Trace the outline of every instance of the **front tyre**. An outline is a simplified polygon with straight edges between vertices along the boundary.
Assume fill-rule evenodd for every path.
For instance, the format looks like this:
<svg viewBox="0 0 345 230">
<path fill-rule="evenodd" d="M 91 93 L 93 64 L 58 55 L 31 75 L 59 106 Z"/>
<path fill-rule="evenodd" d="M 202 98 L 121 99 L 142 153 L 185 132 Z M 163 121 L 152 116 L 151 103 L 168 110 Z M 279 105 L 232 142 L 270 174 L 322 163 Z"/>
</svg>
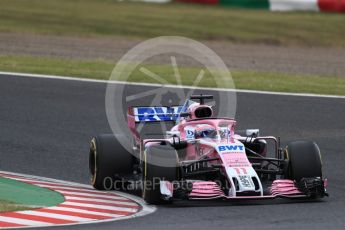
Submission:
<svg viewBox="0 0 345 230">
<path fill-rule="evenodd" d="M 91 176 L 91 183 L 93 187 L 99 190 L 108 190 L 118 188 L 119 190 L 118 181 L 121 179 L 117 176 L 132 173 L 132 167 L 133 157 L 120 143 L 118 138 L 111 134 L 103 134 L 97 136 L 92 139 L 90 144 L 89 161 L 89 168 Z"/>
<path fill-rule="evenodd" d="M 320 151 L 318 146 L 315 142 L 311 141 L 296 141 L 288 144 L 285 150 L 285 155 L 289 162 L 288 170 L 287 174 L 287 178 L 294 180 L 298 182 L 303 178 L 318 178 L 322 179 L 322 163 Z"/>
<path fill-rule="evenodd" d="M 313 199 L 328 196 L 325 189 L 324 185 L 324 181 L 322 177 L 322 163 L 321 156 L 319 148 L 315 142 L 309 141 L 298 141 L 289 143 L 285 150 L 285 154 L 287 159 L 289 163 L 288 165 L 287 178 L 295 181 L 295 185 L 298 189 L 300 191 L 308 197 Z"/>
<path fill-rule="evenodd" d="M 142 196 L 145 201 L 150 204 L 162 204 L 166 202 L 162 197 L 160 190 L 160 181 L 164 180 L 171 182 L 175 181 L 178 177 L 178 156 L 176 150 L 169 145 L 158 145 L 156 146 L 151 146 L 146 149 L 144 153 L 143 169 L 143 192 Z"/>
</svg>

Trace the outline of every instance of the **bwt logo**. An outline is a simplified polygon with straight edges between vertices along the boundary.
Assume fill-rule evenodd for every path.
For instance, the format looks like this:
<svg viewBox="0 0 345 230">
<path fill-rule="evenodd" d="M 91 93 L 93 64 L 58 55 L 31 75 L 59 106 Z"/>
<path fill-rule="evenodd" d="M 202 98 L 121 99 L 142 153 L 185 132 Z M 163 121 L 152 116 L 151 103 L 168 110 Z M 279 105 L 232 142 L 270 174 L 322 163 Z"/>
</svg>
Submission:
<svg viewBox="0 0 345 230">
<path fill-rule="evenodd" d="M 244 146 L 242 145 L 224 145 L 222 146 L 218 146 L 218 150 L 219 152 L 228 151 L 242 151 L 244 150 Z"/>
<path fill-rule="evenodd" d="M 194 136 L 194 132 L 191 130 L 186 130 L 187 137 L 188 136 Z"/>
<path fill-rule="evenodd" d="M 173 107 L 144 107 L 134 108 L 134 111 L 136 115 L 136 120 L 139 121 L 167 121 L 176 120 L 176 119 L 182 108 L 181 106 L 177 106 Z"/>
<path fill-rule="evenodd" d="M 186 130 L 186 138 L 189 139 L 194 139 L 194 131 L 192 130 Z"/>
</svg>

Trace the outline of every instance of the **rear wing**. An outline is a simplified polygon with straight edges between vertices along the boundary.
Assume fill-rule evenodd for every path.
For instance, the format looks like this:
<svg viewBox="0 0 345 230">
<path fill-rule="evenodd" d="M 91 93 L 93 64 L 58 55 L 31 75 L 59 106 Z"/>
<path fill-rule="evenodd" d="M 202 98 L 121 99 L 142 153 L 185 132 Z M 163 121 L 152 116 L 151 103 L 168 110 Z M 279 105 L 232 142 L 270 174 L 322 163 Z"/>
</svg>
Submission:
<svg viewBox="0 0 345 230">
<path fill-rule="evenodd" d="M 165 121 L 174 121 L 178 118 L 183 106 L 173 106 L 169 107 L 159 106 L 153 106 L 149 107 L 130 107 L 128 110 L 128 115 L 133 117 L 135 122 L 146 122 Z"/>
<path fill-rule="evenodd" d="M 169 130 L 175 125 L 177 120 L 180 118 L 180 114 L 182 110 L 183 106 L 143 106 L 141 107 L 129 107 L 127 113 L 127 118 L 128 126 L 134 136 L 137 140 L 144 139 L 161 138 L 165 135 L 162 131 L 161 125 L 162 121 L 167 130 Z"/>
</svg>

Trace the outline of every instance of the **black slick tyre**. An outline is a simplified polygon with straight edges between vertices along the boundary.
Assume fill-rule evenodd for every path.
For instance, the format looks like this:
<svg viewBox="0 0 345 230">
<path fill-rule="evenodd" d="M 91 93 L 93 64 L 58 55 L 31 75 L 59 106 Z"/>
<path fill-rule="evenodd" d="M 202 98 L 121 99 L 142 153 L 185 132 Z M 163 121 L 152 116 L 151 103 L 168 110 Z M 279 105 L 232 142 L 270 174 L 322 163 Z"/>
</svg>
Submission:
<svg viewBox="0 0 345 230">
<path fill-rule="evenodd" d="M 318 146 L 315 142 L 311 141 L 296 141 L 288 144 L 285 150 L 285 155 L 289 163 L 288 167 L 288 171 L 286 177 L 290 179 L 294 180 L 298 182 L 303 178 L 314 178 L 318 177 L 322 179 L 322 163 L 320 151 Z"/>
<path fill-rule="evenodd" d="M 91 183 L 93 187 L 99 190 L 107 190 L 119 188 L 116 186 L 116 182 L 120 179 L 115 175 L 120 175 L 127 174 L 131 173 L 132 167 L 133 157 L 121 144 L 118 139 L 114 135 L 110 134 L 104 134 L 96 136 L 92 139 L 90 144 L 89 161 L 89 168 L 91 176 Z"/>
<path fill-rule="evenodd" d="M 178 169 L 177 171 L 178 158 L 177 153 L 175 149 L 169 145 L 159 145 L 148 147 L 144 153 L 143 166 L 143 198 L 147 203 L 152 204 L 162 204 L 168 202 L 162 199 L 162 195 L 160 191 L 160 181 L 164 180 L 171 182 L 175 181 L 178 177 Z"/>
</svg>

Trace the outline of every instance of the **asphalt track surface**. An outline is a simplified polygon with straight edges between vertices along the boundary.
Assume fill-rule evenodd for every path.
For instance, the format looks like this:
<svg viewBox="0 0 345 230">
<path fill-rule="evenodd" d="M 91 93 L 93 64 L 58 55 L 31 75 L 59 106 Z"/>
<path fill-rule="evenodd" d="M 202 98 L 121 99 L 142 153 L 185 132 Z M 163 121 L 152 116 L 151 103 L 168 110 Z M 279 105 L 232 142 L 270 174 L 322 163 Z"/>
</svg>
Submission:
<svg viewBox="0 0 345 230">
<path fill-rule="evenodd" d="M 258 202 L 227 204 L 217 202 L 205 203 L 188 203 L 170 206 L 162 206 L 153 214 L 143 217 L 109 223 L 90 225 L 63 227 L 63 229 L 174 229 L 336 229 L 345 229 L 345 177 L 344 166 L 345 158 L 343 146 L 345 142 L 345 100 L 332 98 L 303 97 L 238 93 L 237 98 L 238 105 L 236 117 L 239 129 L 250 128 L 260 128 L 263 135 L 281 136 L 283 144 L 295 139 L 312 139 L 317 141 L 323 154 L 324 174 L 329 180 L 329 189 L 330 197 L 322 201 L 302 203 L 281 201 L 277 202 Z M 104 104 L 105 84 L 86 82 L 4 76 L 0 76 L 0 169 L 4 170 L 84 183 L 88 183 L 88 144 L 92 135 L 99 133 L 109 133 L 110 129 L 106 118 Z M 126 88 L 126 94 L 130 95 L 140 91 L 143 87 L 131 86 Z"/>
</svg>

